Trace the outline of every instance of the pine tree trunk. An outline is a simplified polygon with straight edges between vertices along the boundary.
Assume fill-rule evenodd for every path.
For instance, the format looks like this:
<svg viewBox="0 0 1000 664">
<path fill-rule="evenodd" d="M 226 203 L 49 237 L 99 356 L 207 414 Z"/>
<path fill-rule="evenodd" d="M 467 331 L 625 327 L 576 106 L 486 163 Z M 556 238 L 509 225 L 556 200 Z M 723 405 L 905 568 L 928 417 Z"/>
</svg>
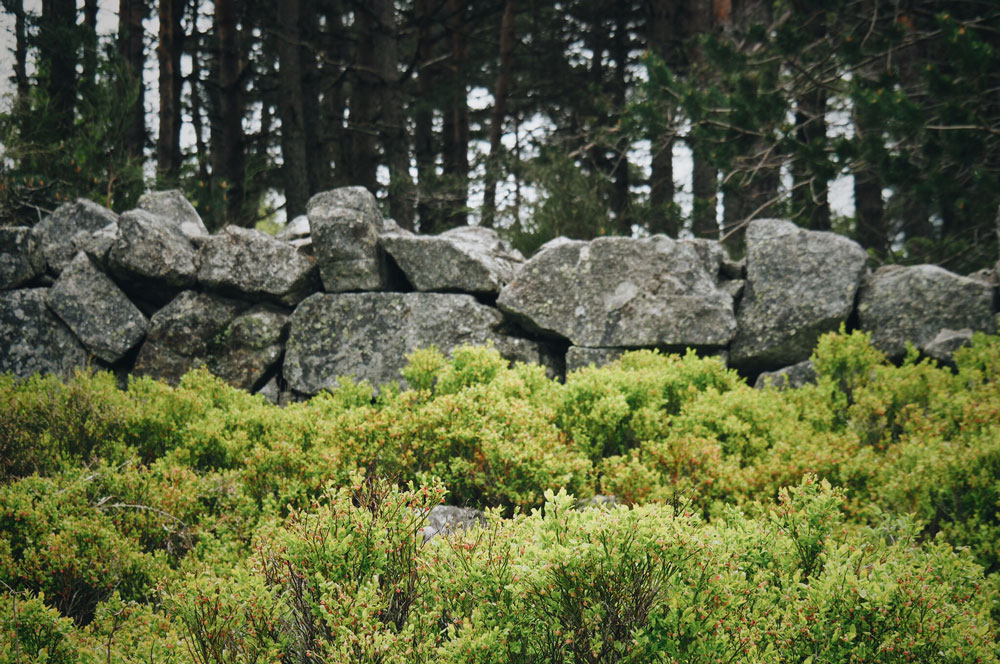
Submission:
<svg viewBox="0 0 1000 664">
<path fill-rule="evenodd" d="M 394 0 L 371 0 L 379 27 L 375 42 L 379 76 L 382 86 L 381 102 L 382 118 L 380 133 L 389 173 L 389 207 L 392 218 L 405 229 L 413 231 L 416 196 L 416 191 L 410 172 L 410 152 L 400 77 L 397 67 L 397 42 Z"/>
<path fill-rule="evenodd" d="M 52 135 L 49 140 L 54 143 L 69 135 L 73 128 L 77 82 L 75 49 L 67 46 L 74 43 L 76 24 L 76 4 L 74 0 L 43 0 L 38 37 L 40 71 L 49 73 L 45 87 L 51 110 L 52 121 L 51 125 Z"/>
<path fill-rule="evenodd" d="M 377 126 L 380 86 L 377 71 L 375 41 L 378 24 L 370 5 L 366 4 L 356 15 L 357 34 L 356 73 L 353 82 L 350 106 L 352 141 L 350 164 L 345 164 L 350 170 L 351 184 L 363 186 L 373 192 L 377 189 L 376 171 L 378 163 L 377 145 L 378 133 Z"/>
<path fill-rule="evenodd" d="M 468 181 L 469 173 L 468 146 L 470 133 L 470 122 L 467 95 L 466 71 L 468 56 L 468 44 L 466 18 L 467 0 L 447 0 L 445 25 L 451 38 L 452 49 L 448 69 L 450 75 L 449 88 L 450 94 L 445 112 L 443 173 L 445 177 L 446 201 L 447 208 L 442 230 L 467 224 Z"/>
<path fill-rule="evenodd" d="M 145 0 L 120 0 L 119 11 L 118 50 L 123 60 L 129 87 L 135 86 L 138 90 L 137 97 L 128 110 L 128 121 L 123 142 L 125 153 L 137 160 L 142 160 L 147 137 L 144 105 L 145 87 L 142 79 L 145 62 L 144 47 L 143 19 L 146 13 Z"/>
<path fill-rule="evenodd" d="M 281 123 L 282 172 L 286 203 L 286 213 L 289 220 L 304 213 L 310 195 L 304 109 L 303 71 L 299 44 L 301 43 L 300 26 L 300 0 L 283 0 L 277 4 L 278 26 L 278 48 L 280 75 L 280 89 L 278 107 Z"/>
<path fill-rule="evenodd" d="M 632 222 L 629 163 L 627 152 L 627 144 L 623 149 L 624 138 L 618 138 L 613 153 L 613 161 L 611 173 L 613 184 L 611 203 L 611 208 L 614 215 L 618 234 L 628 237 L 632 236 Z M 629 46 L 627 4 L 617 1 L 614 5 L 615 21 L 615 30 L 611 48 L 615 64 L 613 83 L 613 101 L 618 113 L 623 113 L 626 107 L 628 58 Z"/>
<path fill-rule="evenodd" d="M 97 0 L 85 0 L 84 5 L 83 37 L 82 42 L 82 60 L 83 64 L 81 78 L 82 85 L 86 88 L 92 89 L 96 83 L 97 67 L 97 51 L 98 47 L 97 24 L 98 4 Z"/>
<path fill-rule="evenodd" d="M 432 12 L 433 0 L 415 0 L 415 18 L 417 25 L 418 96 L 414 113 L 414 148 L 418 173 L 418 194 L 417 213 L 420 231 L 424 233 L 431 233 L 439 224 L 438 206 L 435 200 L 439 183 L 436 171 L 436 159 L 438 152 L 435 148 L 435 142 L 433 128 L 433 107 L 430 100 L 438 78 L 439 69 L 432 61 L 434 57 L 434 41 L 433 27 L 435 18 Z"/>
<path fill-rule="evenodd" d="M 678 219 L 673 210 L 673 202 L 675 191 L 673 165 L 673 127 L 668 127 L 664 121 L 661 127 L 653 131 L 649 137 L 652 154 L 651 159 L 650 198 L 651 212 L 648 230 L 652 233 L 662 233 L 674 238 L 678 237 L 679 229 Z M 677 26 L 674 3 L 651 2 L 647 6 L 648 11 L 647 25 L 649 29 L 648 42 L 649 48 L 671 68 L 676 68 L 678 63 L 676 50 L 671 42 L 672 32 Z"/>
<path fill-rule="evenodd" d="M 795 213 L 805 226 L 814 230 L 830 230 L 830 208 L 828 200 L 828 182 L 808 163 L 801 159 L 792 164 L 793 185 L 792 202 Z M 823 150 L 826 143 L 826 92 L 821 89 L 813 89 L 798 97 L 796 116 L 796 138 L 810 156 L 815 150 Z"/>
<path fill-rule="evenodd" d="M 157 49 L 159 68 L 159 133 L 157 141 L 157 165 L 160 177 L 171 186 L 177 182 L 181 164 L 180 132 L 181 128 L 181 92 L 183 80 L 181 73 L 181 58 L 184 42 L 183 29 L 181 23 L 184 7 L 184 0 L 159 0 L 159 42 Z"/>
<path fill-rule="evenodd" d="M 245 167 L 244 146 L 244 136 L 242 128 L 244 96 L 242 91 L 240 58 L 235 0 L 215 0 L 214 26 L 217 48 L 214 80 L 217 97 L 211 125 L 212 143 L 212 180 L 213 190 L 224 206 L 223 224 L 243 225 L 251 221 L 243 212 Z"/>
<path fill-rule="evenodd" d="M 515 42 L 515 24 L 516 0 L 506 0 L 501 21 L 500 38 L 500 63 L 494 93 L 494 106 L 492 110 L 489 141 L 490 145 L 490 152 L 486 167 L 484 190 L 484 200 L 481 225 L 488 227 L 493 227 L 496 214 L 496 192 L 500 166 L 501 139 L 506 112 L 506 104 L 510 84 L 512 59 Z"/>
</svg>

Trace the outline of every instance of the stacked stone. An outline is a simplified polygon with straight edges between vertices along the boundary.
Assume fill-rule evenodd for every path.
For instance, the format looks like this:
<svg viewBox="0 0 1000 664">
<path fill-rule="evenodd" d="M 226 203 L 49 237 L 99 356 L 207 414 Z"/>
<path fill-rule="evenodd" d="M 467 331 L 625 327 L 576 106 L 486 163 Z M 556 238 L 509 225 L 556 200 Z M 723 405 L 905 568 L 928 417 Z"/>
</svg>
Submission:
<svg viewBox="0 0 1000 664">
<path fill-rule="evenodd" d="M 235 226 L 210 234 L 195 210 L 177 190 L 144 195 L 136 209 L 117 215 L 87 200 L 66 204 L 32 228 L 0 227 L 0 370 L 24 377 L 40 372 L 64 375 L 89 366 L 177 381 L 189 370 L 203 366 L 233 385 L 281 401 L 333 388 L 345 375 L 377 385 L 400 380 L 407 354 L 432 344 L 445 353 L 465 344 L 492 344 L 509 360 L 543 364 L 553 377 L 589 365 L 610 363 L 628 349 L 650 348 L 717 355 L 761 384 L 800 385 L 814 376 L 808 359 L 820 335 L 845 325 L 869 331 L 876 346 L 898 360 L 909 344 L 944 363 L 977 331 L 996 332 L 996 271 L 964 277 L 931 265 L 868 270 L 866 253 L 855 243 L 837 234 L 803 230 L 783 220 L 756 220 L 747 227 L 747 259 L 734 263 L 719 242 L 666 238 L 599 238 L 590 242 L 555 239 L 527 260 L 489 228 L 461 227 L 435 236 L 415 235 L 381 216 L 375 198 L 363 188 L 349 187 L 317 194 L 278 237 Z"/>
</svg>

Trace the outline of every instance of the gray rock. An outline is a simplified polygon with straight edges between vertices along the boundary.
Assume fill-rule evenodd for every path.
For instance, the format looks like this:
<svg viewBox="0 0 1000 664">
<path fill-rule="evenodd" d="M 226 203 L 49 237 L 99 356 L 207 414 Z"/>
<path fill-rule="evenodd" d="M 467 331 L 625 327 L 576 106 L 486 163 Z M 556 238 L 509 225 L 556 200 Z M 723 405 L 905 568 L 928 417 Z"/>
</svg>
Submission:
<svg viewBox="0 0 1000 664">
<path fill-rule="evenodd" d="M 275 237 L 280 240 L 288 242 L 310 237 L 311 234 L 309 220 L 306 215 L 299 215 L 287 223 Z"/>
<path fill-rule="evenodd" d="M 119 232 L 109 255 L 109 263 L 115 274 L 128 279 L 135 279 L 168 288 L 181 288 L 193 285 L 197 276 L 196 250 L 186 236 L 174 225 L 164 218 L 143 210 L 133 210 L 124 213 L 119 220 Z"/>
<path fill-rule="evenodd" d="M 971 329 L 966 328 L 959 330 L 943 329 L 928 343 L 921 349 L 926 355 L 936 360 L 939 364 L 948 366 L 953 365 L 954 354 L 961 348 L 971 344 L 974 333 Z"/>
<path fill-rule="evenodd" d="M 374 196 L 363 187 L 345 187 L 317 194 L 307 203 L 307 212 L 313 240 L 313 249 L 319 268 L 324 290 L 328 292 L 339 292 L 363 290 L 383 290 L 389 283 L 386 264 L 379 253 L 378 236 L 383 224 Z"/>
<path fill-rule="evenodd" d="M 535 340 L 501 334 L 497 334 L 491 337 L 492 343 L 501 356 L 513 363 L 536 364 L 545 367 L 546 375 L 551 379 L 561 379 L 565 373 L 565 361 L 559 352 L 549 344 Z"/>
<path fill-rule="evenodd" d="M 746 233 L 747 253 L 747 278 L 744 292 L 737 311 L 738 329 L 730 348 L 730 358 L 733 364 L 744 369 L 770 369 L 796 363 L 809 358 L 820 335 L 837 329 L 851 314 L 867 257 L 863 249 L 853 241 L 834 233 L 802 230 L 787 220 L 761 219 L 750 223 Z"/>
<path fill-rule="evenodd" d="M 221 232 L 206 240 L 200 250 L 198 280 L 209 289 L 223 294 L 251 298 L 262 298 L 292 306 L 316 290 L 315 261 L 297 251 L 288 244 L 257 230 L 228 226 Z"/>
<path fill-rule="evenodd" d="M 136 360 L 135 373 L 161 379 L 176 385 L 183 375 L 194 368 L 207 365 L 210 356 L 222 346 L 228 326 L 243 308 L 248 305 L 219 297 L 192 291 L 184 291 L 150 318 L 147 337 Z"/>
<path fill-rule="evenodd" d="M 146 193 L 140 197 L 137 207 L 162 218 L 181 234 L 197 244 L 202 240 L 208 237 L 209 233 L 197 211 L 179 190 L 167 190 Z"/>
<path fill-rule="evenodd" d="M 269 402 L 274 405 L 282 406 L 288 404 L 287 394 L 280 389 L 277 377 L 273 375 L 256 393 L 264 397 Z"/>
<path fill-rule="evenodd" d="M 462 292 L 488 294 L 495 294 L 512 279 L 516 269 L 523 261 L 523 257 L 501 240 L 493 229 L 464 226 L 436 236 L 428 236 L 409 234 L 383 234 L 379 239 L 381 245 L 396 262 L 414 288 L 419 291 Z"/>
<path fill-rule="evenodd" d="M 614 495 L 607 495 L 597 494 L 588 499 L 582 499 L 577 501 L 574 506 L 576 510 L 613 508 L 621 504 L 621 501 Z"/>
<path fill-rule="evenodd" d="M 27 378 L 37 373 L 58 375 L 68 379 L 76 370 L 88 366 L 88 353 L 65 325 L 46 305 L 47 289 L 38 288 L 0 292 L 0 372 L 9 373 L 22 378 Z"/>
<path fill-rule="evenodd" d="M 406 364 L 405 354 L 433 345 L 446 354 L 460 345 L 481 345 L 496 337 L 495 330 L 502 320 L 498 311 L 480 304 L 470 295 L 425 293 L 347 293 L 343 294 L 316 294 L 303 301 L 293 313 L 282 374 L 293 390 L 311 395 L 336 385 L 338 377 L 352 374 L 356 380 L 367 380 L 376 386 L 401 378 L 401 370 Z"/>
<path fill-rule="evenodd" d="M 720 282 L 719 287 L 726 292 L 733 298 L 734 303 L 738 303 L 741 299 L 745 290 L 745 280 L 740 279 L 724 280 Z"/>
<path fill-rule="evenodd" d="M 772 372 L 763 372 L 758 375 L 754 385 L 755 389 L 763 389 L 768 386 L 781 390 L 786 389 L 796 389 L 808 384 L 816 382 L 817 376 L 812 360 L 806 360 Z"/>
<path fill-rule="evenodd" d="M 56 274 L 60 273 L 81 250 L 90 254 L 100 262 L 103 262 L 115 233 L 119 218 L 117 214 L 91 201 L 84 199 L 79 199 L 62 205 L 35 226 L 34 230 L 42 247 L 49 270 Z"/>
<path fill-rule="evenodd" d="M 890 266 L 879 270 L 864 282 L 859 295 L 858 311 L 860 328 L 870 332 L 873 344 L 885 352 L 892 360 L 905 356 L 905 343 L 910 340 L 918 349 L 925 349 L 943 329 L 959 330 L 967 328 L 973 331 L 996 332 L 993 314 L 993 287 L 978 281 L 954 274 L 934 265 L 920 265 L 909 267 Z"/>
<path fill-rule="evenodd" d="M 0 290 L 7 290 L 17 288 L 35 279 L 43 273 L 45 268 L 45 259 L 44 254 L 35 234 L 30 227 L 0 227 Z"/>
<path fill-rule="evenodd" d="M 147 329 L 147 320 L 115 283 L 95 266 L 88 255 L 81 251 L 63 271 L 56 283 L 48 292 L 47 304 L 66 324 L 90 352 L 103 361 L 110 363 L 116 362 L 143 339 Z"/>
<path fill-rule="evenodd" d="M 620 358 L 628 349 L 622 348 L 591 348 L 575 346 L 571 346 L 567 351 L 566 356 L 566 369 L 567 373 L 579 370 L 592 365 L 596 367 L 601 367 L 610 364 Z"/>
<path fill-rule="evenodd" d="M 986 268 L 967 274 L 968 278 L 972 279 L 993 287 L 998 286 L 998 275 L 995 268 Z"/>
<path fill-rule="evenodd" d="M 675 241 L 665 236 L 658 235 L 643 239 L 608 237 L 586 242 L 558 238 L 544 245 L 517 273 L 513 281 L 502 290 L 497 301 L 498 307 L 532 331 L 568 340 L 575 345 L 592 347 L 653 346 L 682 348 L 688 346 L 726 346 L 736 328 L 731 295 L 718 288 L 716 275 L 707 271 L 703 254 L 695 243 Z"/>
<path fill-rule="evenodd" d="M 419 531 L 423 536 L 425 542 L 437 536 L 446 536 L 458 531 L 485 525 L 486 521 L 485 516 L 481 511 L 475 509 L 444 505 L 432 507 L 426 518 L 426 525 Z"/>
<path fill-rule="evenodd" d="M 283 348 L 282 344 L 288 324 L 288 315 L 270 305 L 262 304 L 248 310 L 235 318 L 218 340 L 221 347 L 208 361 L 209 370 L 232 386 L 249 391 L 259 387 L 281 356 Z"/>
</svg>

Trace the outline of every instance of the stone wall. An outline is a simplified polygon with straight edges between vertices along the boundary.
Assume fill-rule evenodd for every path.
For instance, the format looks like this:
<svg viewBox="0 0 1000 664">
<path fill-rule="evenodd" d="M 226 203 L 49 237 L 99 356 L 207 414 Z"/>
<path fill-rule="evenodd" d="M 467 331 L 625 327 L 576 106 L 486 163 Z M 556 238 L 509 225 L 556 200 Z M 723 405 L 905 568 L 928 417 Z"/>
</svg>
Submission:
<svg viewBox="0 0 1000 664">
<path fill-rule="evenodd" d="M 373 196 L 362 188 L 343 188 L 313 196 L 306 216 L 293 220 L 278 237 L 232 226 L 210 236 L 194 208 L 176 191 L 146 194 L 135 209 L 119 216 L 86 200 L 66 204 L 32 228 L 0 227 L 0 371 L 24 377 L 39 372 L 67 375 L 84 365 L 155 377 L 174 383 L 194 367 L 205 367 L 233 385 L 279 401 L 318 393 L 348 374 L 378 385 L 399 378 L 407 353 L 432 344 L 446 352 L 460 345 L 492 343 L 507 359 L 541 363 L 554 377 L 588 364 L 609 362 L 627 349 L 648 348 L 716 354 L 749 377 L 772 376 L 793 385 L 809 379 L 808 358 L 820 334 L 846 326 L 870 331 L 874 342 L 896 360 L 904 354 L 906 341 L 943 362 L 977 330 L 996 332 L 996 270 L 965 277 L 929 265 L 868 270 L 866 253 L 855 243 L 836 234 L 803 230 L 783 220 L 756 220 L 747 229 L 747 259 L 734 263 L 718 242 L 703 240 L 601 238 L 588 242 L 556 239 L 527 260 L 489 229 L 465 226 L 436 236 L 415 235 L 382 218 Z"/>
</svg>

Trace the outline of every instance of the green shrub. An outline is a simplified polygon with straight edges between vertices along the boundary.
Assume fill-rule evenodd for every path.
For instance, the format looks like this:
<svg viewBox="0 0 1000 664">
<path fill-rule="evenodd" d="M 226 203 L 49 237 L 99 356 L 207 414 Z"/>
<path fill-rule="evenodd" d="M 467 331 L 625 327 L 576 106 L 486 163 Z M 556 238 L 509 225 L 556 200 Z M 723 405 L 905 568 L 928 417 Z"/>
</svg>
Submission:
<svg viewBox="0 0 1000 664">
<path fill-rule="evenodd" d="M 78 650 L 75 641 L 76 632 L 72 621 L 62 616 L 44 602 L 44 596 L 27 593 L 2 592 L 0 596 L 0 661 L 13 663 L 26 662 L 41 664 L 96 664 L 97 658 L 89 653 Z"/>
<path fill-rule="evenodd" d="M 119 516 L 105 513 L 87 501 L 83 478 L 60 482 L 32 476 L 0 488 L 0 580 L 10 588 L 42 594 L 64 615 L 83 625 L 91 620 L 96 605 L 116 591 L 127 599 L 141 601 L 149 598 L 157 579 L 164 575 L 166 566 L 164 555 L 143 553 L 137 543 L 116 530 L 115 523 Z"/>
</svg>

